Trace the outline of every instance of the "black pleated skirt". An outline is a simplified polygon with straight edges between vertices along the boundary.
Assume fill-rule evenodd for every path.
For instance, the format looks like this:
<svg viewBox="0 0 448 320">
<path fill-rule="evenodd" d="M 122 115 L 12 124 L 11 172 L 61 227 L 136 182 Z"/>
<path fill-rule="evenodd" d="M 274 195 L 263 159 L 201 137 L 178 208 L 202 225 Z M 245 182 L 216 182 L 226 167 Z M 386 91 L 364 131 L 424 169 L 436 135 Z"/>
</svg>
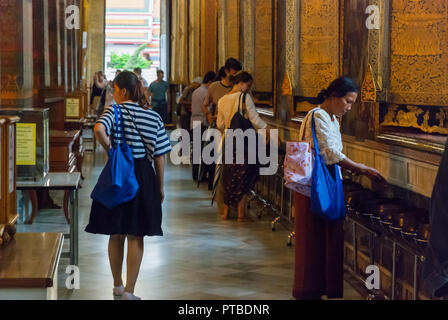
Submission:
<svg viewBox="0 0 448 320">
<path fill-rule="evenodd" d="M 84 231 L 95 234 L 112 235 L 127 235 L 139 237 L 152 236 L 163 236 L 162 225 L 162 218 L 161 197 L 159 185 L 154 169 L 150 161 L 146 159 L 134 159 L 134 168 L 136 177 L 139 185 L 139 189 L 134 199 L 111 210 L 94 200 L 91 209 L 89 223 Z"/>
</svg>

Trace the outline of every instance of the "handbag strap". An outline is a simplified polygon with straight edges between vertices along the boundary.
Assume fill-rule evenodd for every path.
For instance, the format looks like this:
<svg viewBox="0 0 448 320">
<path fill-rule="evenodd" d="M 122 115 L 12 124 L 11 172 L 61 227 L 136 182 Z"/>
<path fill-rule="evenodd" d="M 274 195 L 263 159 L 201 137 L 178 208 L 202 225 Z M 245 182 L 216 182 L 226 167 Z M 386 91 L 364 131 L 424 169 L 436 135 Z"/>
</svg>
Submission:
<svg viewBox="0 0 448 320">
<path fill-rule="evenodd" d="M 245 114 L 245 109 L 246 97 L 247 93 L 241 93 L 240 97 L 239 95 L 238 111 L 243 117 Z"/>
<path fill-rule="evenodd" d="M 317 137 L 316 133 L 315 124 L 315 120 L 314 116 L 315 110 L 312 114 L 312 131 L 314 144 L 315 154 L 316 152 L 316 157 L 321 154 L 319 149 Z"/>
<path fill-rule="evenodd" d="M 120 143 L 120 142 L 125 144 L 126 143 L 126 139 L 124 131 L 124 125 L 121 110 L 119 106 L 120 105 L 114 105 L 115 120 L 114 125 L 114 129 L 115 129 L 116 126 L 116 130 L 114 130 L 114 135 L 113 137 L 115 138 L 116 144 Z M 121 134 L 121 139 L 117 138 L 115 135 L 119 133 L 120 132 Z"/>
<path fill-rule="evenodd" d="M 146 143 L 145 142 L 144 137 L 139 129 L 138 128 L 135 119 L 127 108 L 123 105 L 124 110 L 125 110 L 130 117 L 135 128 L 138 133 L 139 134 L 143 144 L 148 157 L 151 154 L 148 148 Z"/>
</svg>

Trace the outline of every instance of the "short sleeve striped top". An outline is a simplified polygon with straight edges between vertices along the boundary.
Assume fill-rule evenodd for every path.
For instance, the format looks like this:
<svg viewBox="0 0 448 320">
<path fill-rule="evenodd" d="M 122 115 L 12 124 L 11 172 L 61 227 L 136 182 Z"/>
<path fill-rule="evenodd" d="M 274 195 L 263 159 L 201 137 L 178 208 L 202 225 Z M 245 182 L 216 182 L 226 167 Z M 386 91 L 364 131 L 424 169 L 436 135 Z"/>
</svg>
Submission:
<svg viewBox="0 0 448 320">
<path fill-rule="evenodd" d="M 163 156 L 171 151 L 171 144 L 165 130 L 164 123 L 160 116 L 154 111 L 144 109 L 135 103 L 126 103 L 120 105 L 123 122 L 124 120 L 124 131 L 127 143 L 133 150 L 133 155 L 134 159 L 141 159 L 145 157 L 148 151 L 151 160 L 158 156 Z M 110 136 L 114 126 L 115 116 L 113 106 L 109 106 L 97 122 L 105 126 L 107 135 Z M 121 132 L 116 134 L 116 138 L 121 138 Z"/>
</svg>

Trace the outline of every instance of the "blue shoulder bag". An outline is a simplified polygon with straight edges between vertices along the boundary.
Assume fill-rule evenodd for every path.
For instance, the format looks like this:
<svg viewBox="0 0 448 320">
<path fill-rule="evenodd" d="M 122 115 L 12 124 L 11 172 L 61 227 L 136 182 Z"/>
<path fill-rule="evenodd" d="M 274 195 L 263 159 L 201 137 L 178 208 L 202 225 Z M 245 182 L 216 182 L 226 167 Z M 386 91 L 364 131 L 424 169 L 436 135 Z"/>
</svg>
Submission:
<svg viewBox="0 0 448 320">
<path fill-rule="evenodd" d="M 342 183 L 339 166 L 335 164 L 330 166 L 326 165 L 320 153 L 316 133 L 315 127 L 314 112 L 312 118 L 312 129 L 315 153 L 315 158 L 312 176 L 311 199 L 311 211 L 318 216 L 328 221 L 334 221 L 343 220 L 346 215 L 343 186 Z"/>
<path fill-rule="evenodd" d="M 134 162 L 132 148 L 127 145 L 123 125 L 123 121 L 120 107 L 114 104 L 115 121 L 111 144 L 111 149 L 108 154 L 109 158 L 107 163 L 103 170 L 91 195 L 92 199 L 100 203 L 109 209 L 112 209 L 124 203 L 131 201 L 135 197 L 139 187 L 134 170 Z M 116 135 L 120 130 L 122 139 L 116 138 Z"/>
</svg>

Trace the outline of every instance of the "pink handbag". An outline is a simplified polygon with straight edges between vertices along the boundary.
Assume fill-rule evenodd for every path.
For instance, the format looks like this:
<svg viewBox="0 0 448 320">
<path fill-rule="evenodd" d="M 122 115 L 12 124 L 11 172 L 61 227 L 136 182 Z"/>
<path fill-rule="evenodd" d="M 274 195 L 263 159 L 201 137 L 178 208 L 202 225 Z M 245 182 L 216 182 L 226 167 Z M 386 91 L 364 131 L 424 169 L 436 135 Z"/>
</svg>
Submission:
<svg viewBox="0 0 448 320">
<path fill-rule="evenodd" d="M 302 141 L 300 142 L 293 141 L 287 142 L 286 149 L 286 154 L 284 164 L 284 172 L 285 186 L 290 189 L 298 191 L 299 189 L 303 191 L 303 186 L 311 186 L 312 182 L 312 176 L 314 161 L 314 156 L 309 143 Z M 304 127 L 301 131 L 301 136 L 300 140 L 303 140 L 305 129 Z M 303 123 L 305 124 L 309 117 L 306 117 Z"/>
</svg>

